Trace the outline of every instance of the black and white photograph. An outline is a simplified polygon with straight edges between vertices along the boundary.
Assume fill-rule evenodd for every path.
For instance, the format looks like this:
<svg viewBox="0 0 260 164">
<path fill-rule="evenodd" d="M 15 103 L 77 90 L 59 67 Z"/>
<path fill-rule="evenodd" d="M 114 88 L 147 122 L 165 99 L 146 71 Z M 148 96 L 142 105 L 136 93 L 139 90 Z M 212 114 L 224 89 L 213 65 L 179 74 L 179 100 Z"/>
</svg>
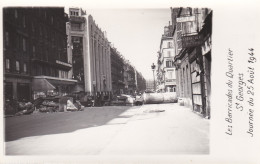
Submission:
<svg viewBox="0 0 260 164">
<path fill-rule="evenodd" d="M 6 155 L 50 155 L 77 154 L 81 155 L 100 154 L 209 154 L 210 90 L 211 44 L 212 22 L 212 10 L 208 8 L 183 8 L 153 9 L 105 10 L 93 11 L 100 19 L 106 23 L 107 31 L 103 31 L 102 27 L 88 11 L 80 7 L 69 7 L 66 14 L 66 9 L 62 7 L 17 7 L 3 8 L 5 78 L 4 79 L 5 129 Z M 110 27 L 115 39 L 122 48 L 118 47 L 108 37 Z M 132 30 L 128 32 L 129 24 Z M 129 57 L 123 55 L 123 50 Z M 105 15 L 111 19 L 107 21 Z M 134 24 L 132 19 L 139 23 Z M 150 27 L 154 29 L 145 30 Z"/>
<path fill-rule="evenodd" d="M 115 0 L 107 7 L 108 2 L 99 6 L 100 2 L 56 3 L 47 5 L 43 2 L 38 4 L 6 3 L 2 6 L 2 76 L 2 149 L 3 163 L 15 162 L 11 159 L 24 157 L 28 159 L 41 156 L 39 163 L 54 162 L 77 162 L 68 158 L 84 159 L 89 157 L 100 158 L 118 157 L 122 159 L 111 163 L 126 163 L 121 157 L 126 157 L 128 164 L 135 156 L 150 158 L 150 164 L 155 156 L 157 163 L 180 162 L 183 158 L 186 163 L 198 162 L 217 163 L 228 162 L 235 163 L 240 161 L 255 163 L 260 160 L 256 158 L 256 145 L 260 146 L 258 125 L 257 97 L 258 81 L 257 72 L 259 32 L 254 31 L 260 24 L 250 27 L 250 23 L 255 21 L 253 15 L 260 15 L 255 6 L 245 5 L 245 12 L 240 10 L 245 1 L 239 2 L 239 6 L 232 8 L 222 2 L 215 5 L 208 3 L 169 3 L 146 3 L 139 7 L 129 6 L 120 3 L 116 5 Z M 142 158 L 133 162 L 145 162 Z M 93 160 L 89 163 L 106 162 Z M 48 157 L 53 161 L 45 161 Z M 247 28 L 249 31 L 240 31 Z M 235 155 L 239 156 L 236 160 Z"/>
</svg>

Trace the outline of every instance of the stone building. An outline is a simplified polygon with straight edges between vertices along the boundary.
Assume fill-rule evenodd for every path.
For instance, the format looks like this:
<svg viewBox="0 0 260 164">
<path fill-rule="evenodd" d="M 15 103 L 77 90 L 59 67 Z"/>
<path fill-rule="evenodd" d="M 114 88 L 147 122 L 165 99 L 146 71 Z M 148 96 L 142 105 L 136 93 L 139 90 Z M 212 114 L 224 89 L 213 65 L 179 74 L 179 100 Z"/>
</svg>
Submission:
<svg viewBox="0 0 260 164">
<path fill-rule="evenodd" d="M 176 67 L 177 97 L 178 95 L 180 101 L 186 106 L 208 118 L 210 118 L 210 78 L 211 56 L 211 19 L 212 11 L 207 8 L 171 8 L 173 27 L 171 33 L 173 37 L 175 50 L 176 55 L 174 59 L 174 64 Z M 207 46 L 205 49 L 205 45 Z"/>
<path fill-rule="evenodd" d="M 73 69 L 71 73 L 72 77 L 77 80 L 84 89 L 85 94 L 99 96 L 103 97 L 105 96 L 109 96 L 112 90 L 111 69 L 110 46 L 106 36 L 106 33 L 101 30 L 95 22 L 92 16 L 87 14 L 79 8 L 69 8 L 69 23 L 67 24 L 68 42 L 68 48 L 69 58 L 73 63 Z"/>
<path fill-rule="evenodd" d="M 123 94 L 125 90 L 124 73 L 124 59 L 122 55 L 118 52 L 116 48 L 112 47 L 110 48 L 111 58 L 111 69 L 112 87 L 113 95 L 116 95 Z"/>
<path fill-rule="evenodd" d="M 136 81 L 136 70 L 131 64 L 128 60 L 125 60 L 124 67 L 125 72 L 124 76 L 125 86 L 125 94 L 127 94 L 131 95 L 135 94 L 137 86 Z"/>
<path fill-rule="evenodd" d="M 159 49 L 158 55 L 157 66 L 158 64 L 157 71 L 157 90 L 159 90 L 161 92 L 176 92 L 176 84 L 175 67 L 173 64 L 175 53 L 173 43 L 173 38 L 170 33 L 172 27 L 169 23 L 169 26 L 165 26 L 164 29 L 164 33 L 161 38 L 160 47 L 160 51 Z"/>
<path fill-rule="evenodd" d="M 39 8 L 21 7 L 3 8 L 3 27 L 4 49 L 3 53 L 4 55 L 3 59 L 4 63 L 4 82 L 5 98 L 10 99 L 17 99 L 19 102 L 23 100 L 28 101 L 38 97 L 39 95 L 48 94 L 45 90 L 44 85 L 49 85 L 53 87 L 53 91 L 49 94 L 60 95 L 68 94 L 71 88 L 77 81 L 69 79 L 68 73 L 72 66 L 70 62 L 69 64 L 66 48 L 66 22 L 68 18 L 64 12 L 64 8 L 57 7 L 53 8 Z"/>
</svg>

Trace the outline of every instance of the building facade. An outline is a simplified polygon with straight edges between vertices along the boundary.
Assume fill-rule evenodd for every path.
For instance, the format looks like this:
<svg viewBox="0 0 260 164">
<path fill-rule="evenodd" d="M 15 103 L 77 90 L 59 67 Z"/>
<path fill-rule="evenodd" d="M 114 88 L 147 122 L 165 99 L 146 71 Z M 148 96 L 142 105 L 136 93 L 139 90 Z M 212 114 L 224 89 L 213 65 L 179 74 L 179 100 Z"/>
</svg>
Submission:
<svg viewBox="0 0 260 164">
<path fill-rule="evenodd" d="M 137 85 L 136 92 L 139 93 L 143 93 L 146 89 L 146 81 L 142 74 L 140 72 L 136 71 L 136 87 Z"/>
<path fill-rule="evenodd" d="M 5 98 L 12 99 L 29 101 L 36 98 L 40 95 L 45 93 L 44 84 L 48 83 L 54 86 L 53 92 L 48 94 L 56 94 L 61 95 L 68 94 L 71 88 L 76 82 L 75 80 L 69 79 L 68 73 L 72 67 L 71 63 L 69 63 L 67 54 L 66 45 L 67 36 L 66 35 L 66 22 L 68 18 L 64 12 L 64 8 L 5 8 L 3 9 L 4 55 L 4 80 Z"/>
<path fill-rule="evenodd" d="M 124 59 L 122 55 L 118 52 L 116 48 L 112 47 L 110 47 L 111 59 L 111 69 L 112 87 L 113 95 L 116 95 L 123 94 L 125 91 L 124 72 Z"/>
<path fill-rule="evenodd" d="M 176 67 L 177 91 L 177 95 L 186 106 L 208 118 L 210 118 L 210 84 L 211 50 L 211 35 L 211 27 L 212 22 L 207 20 L 211 20 L 212 10 L 205 8 L 197 9 L 199 8 L 171 8 L 173 26 L 172 35 L 173 37 L 176 55 L 174 59 L 174 64 Z"/>
<path fill-rule="evenodd" d="M 170 32 L 172 27 L 171 25 L 164 27 L 164 33 L 162 36 L 160 45 L 160 49 L 158 53 L 158 57 L 157 64 L 158 65 L 157 70 L 157 90 L 161 92 L 176 92 L 176 84 L 175 67 L 173 63 L 175 55 L 175 53 L 173 43 L 173 38 L 170 34 Z"/>
<path fill-rule="evenodd" d="M 74 79 L 78 80 L 79 84 L 84 88 L 84 92 L 88 95 L 101 96 L 102 98 L 110 95 L 112 90 L 111 67 L 110 50 L 110 46 L 105 33 L 98 26 L 93 19 L 92 15 L 87 15 L 82 9 L 78 8 L 69 8 L 69 23 L 67 24 L 68 42 L 68 48 L 69 58 L 73 63 L 73 69 L 70 74 Z"/>
<path fill-rule="evenodd" d="M 131 64 L 128 60 L 125 60 L 124 65 L 125 75 L 124 73 L 125 89 L 125 94 L 127 94 L 132 95 L 136 93 L 137 86 L 136 79 L 136 70 Z"/>
</svg>

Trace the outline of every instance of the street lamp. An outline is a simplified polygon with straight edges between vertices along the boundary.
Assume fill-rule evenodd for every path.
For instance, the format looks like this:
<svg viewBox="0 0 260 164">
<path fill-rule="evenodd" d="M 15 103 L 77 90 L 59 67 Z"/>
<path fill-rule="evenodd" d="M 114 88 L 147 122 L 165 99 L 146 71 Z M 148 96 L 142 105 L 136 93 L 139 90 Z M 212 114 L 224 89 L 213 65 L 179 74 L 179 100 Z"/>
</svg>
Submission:
<svg viewBox="0 0 260 164">
<path fill-rule="evenodd" d="M 154 72 L 156 65 L 155 67 L 154 63 L 152 63 L 151 68 L 153 72 L 154 84 L 154 92 L 156 90 L 155 87 L 155 77 Z"/>
</svg>

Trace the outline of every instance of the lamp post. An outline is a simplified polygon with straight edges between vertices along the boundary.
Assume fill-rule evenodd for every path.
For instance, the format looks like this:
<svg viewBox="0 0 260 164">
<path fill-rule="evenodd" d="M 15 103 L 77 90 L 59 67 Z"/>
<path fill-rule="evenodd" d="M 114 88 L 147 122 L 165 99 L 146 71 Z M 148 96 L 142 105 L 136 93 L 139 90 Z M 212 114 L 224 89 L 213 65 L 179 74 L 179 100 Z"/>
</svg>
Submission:
<svg viewBox="0 0 260 164">
<path fill-rule="evenodd" d="M 163 82 L 164 90 L 163 88 L 164 91 L 162 92 L 165 92 L 165 83 L 166 85 L 165 73 L 166 73 L 164 69 L 162 72 L 163 78 Z"/>
<path fill-rule="evenodd" d="M 156 65 L 155 67 L 154 63 L 152 63 L 151 68 L 153 72 L 154 84 L 154 91 L 156 91 L 156 87 L 155 89 L 156 86 L 155 85 L 155 79 L 154 72 Z"/>
</svg>

